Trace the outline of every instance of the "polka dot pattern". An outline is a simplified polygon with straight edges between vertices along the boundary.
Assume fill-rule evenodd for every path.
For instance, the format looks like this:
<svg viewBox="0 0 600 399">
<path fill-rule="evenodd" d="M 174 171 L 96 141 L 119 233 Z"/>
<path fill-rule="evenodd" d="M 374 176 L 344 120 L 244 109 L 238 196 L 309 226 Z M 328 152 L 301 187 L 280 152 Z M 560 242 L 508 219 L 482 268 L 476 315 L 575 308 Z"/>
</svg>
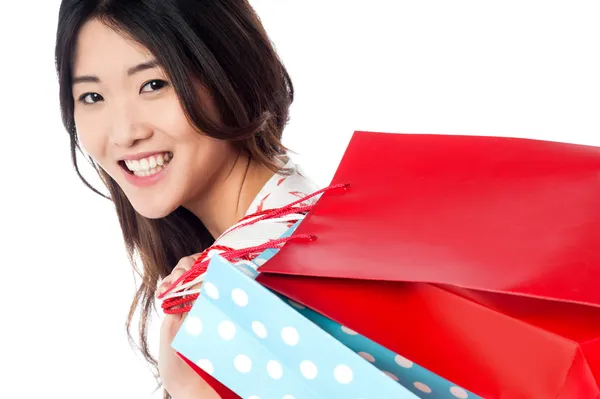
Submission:
<svg viewBox="0 0 600 399">
<path fill-rule="evenodd" d="M 390 372 L 386 371 L 383 372 L 383 373 L 395 381 L 399 381 L 399 378 L 394 374 Z"/>
<path fill-rule="evenodd" d="M 175 349 L 189 359 L 195 359 L 198 366 L 246 399 L 283 399 L 329 397 L 360 398 L 366 399 L 391 397 L 401 399 L 431 398 L 440 399 L 482 399 L 424 369 L 414 362 L 379 345 L 352 329 L 334 322 L 305 306 L 273 293 L 254 281 L 253 277 L 240 265 L 234 266 L 215 255 L 209 266 L 203 286 L 203 294 L 197 300 L 172 344 Z"/>
<path fill-rule="evenodd" d="M 413 362 L 399 355 L 397 355 L 394 357 L 394 361 L 400 366 L 404 368 L 410 368 L 413 366 Z"/>
<path fill-rule="evenodd" d="M 234 365 L 235 369 L 239 371 L 241 373 L 247 373 L 251 371 L 252 367 L 252 362 L 250 358 L 246 355 L 241 354 L 241 355 L 236 356 L 234 360 Z"/>
<path fill-rule="evenodd" d="M 185 321 L 184 326 L 189 335 L 196 336 L 197 336 L 201 334 L 203 329 L 203 324 L 200 318 L 196 316 L 188 316 Z"/>
<path fill-rule="evenodd" d="M 450 388 L 450 393 L 455 397 L 459 399 L 468 399 L 469 397 L 468 393 L 462 388 L 455 386 L 454 386 Z"/>
<path fill-rule="evenodd" d="M 423 383 L 419 382 L 414 382 L 414 386 L 420 391 L 426 393 L 431 393 L 432 391 L 430 387 Z"/>
<path fill-rule="evenodd" d="M 349 335 L 356 335 L 359 334 L 355 331 L 347 327 L 343 326 L 341 326 L 341 330 L 345 333 Z"/>
<path fill-rule="evenodd" d="M 353 373 L 351 368 L 345 365 L 338 365 L 334 370 L 334 374 L 335 380 L 341 384 L 347 384 L 351 382 L 353 378 Z"/>
<path fill-rule="evenodd" d="M 375 358 L 370 354 L 366 352 L 358 352 L 358 355 L 365 359 L 366 360 L 372 363 L 376 362 L 375 361 Z"/>
<path fill-rule="evenodd" d="M 244 290 L 237 288 L 232 291 L 232 297 L 235 304 L 241 307 L 244 307 L 248 305 L 248 296 Z"/>
<path fill-rule="evenodd" d="M 235 326 L 231 321 L 225 320 L 219 324 L 218 331 L 219 334 L 222 339 L 227 340 L 232 340 L 235 336 L 236 332 L 236 328 Z"/>
<path fill-rule="evenodd" d="M 313 362 L 305 360 L 305 361 L 301 362 L 300 365 L 300 370 L 303 376 L 307 379 L 311 380 L 317 377 L 318 371 L 316 366 Z"/>
<path fill-rule="evenodd" d="M 251 327 L 253 331 L 256 335 L 258 337 L 264 339 L 267 337 L 267 330 L 263 323 L 259 321 L 253 321 L 251 325 Z"/>
<path fill-rule="evenodd" d="M 217 288 L 213 283 L 209 282 L 205 282 L 202 286 L 204 293 L 213 299 L 219 299 L 219 292 Z"/>
<path fill-rule="evenodd" d="M 269 376 L 273 379 L 277 380 L 281 378 L 283 374 L 283 369 L 280 364 L 280 363 L 274 360 L 270 360 L 267 364 L 267 372 Z"/>
<path fill-rule="evenodd" d="M 299 340 L 299 335 L 297 331 L 294 327 L 289 327 L 289 326 L 283 328 L 281 334 L 283 340 L 286 344 L 290 346 L 294 346 L 298 344 Z"/>
</svg>

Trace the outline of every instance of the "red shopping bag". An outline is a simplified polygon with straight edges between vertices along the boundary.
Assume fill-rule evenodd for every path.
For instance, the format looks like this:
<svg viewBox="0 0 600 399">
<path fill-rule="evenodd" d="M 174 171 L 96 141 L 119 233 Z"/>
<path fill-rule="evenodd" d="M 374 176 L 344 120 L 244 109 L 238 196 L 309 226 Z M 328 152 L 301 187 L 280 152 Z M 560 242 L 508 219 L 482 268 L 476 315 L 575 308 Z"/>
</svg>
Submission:
<svg viewBox="0 0 600 399">
<path fill-rule="evenodd" d="M 316 242 L 287 244 L 276 256 L 260 268 L 259 282 L 357 331 L 434 372 L 486 398 L 546 398 L 577 399 L 600 398 L 600 149 L 596 147 L 523 139 L 465 136 L 393 134 L 355 132 L 332 183 L 350 183 L 348 190 L 326 192 L 294 234 L 316 234 Z"/>
<path fill-rule="evenodd" d="M 193 362 L 181 354 L 177 353 L 178 356 L 189 366 L 210 386 L 214 389 L 221 399 L 242 399 L 238 395 L 231 390 L 198 366 Z"/>
</svg>

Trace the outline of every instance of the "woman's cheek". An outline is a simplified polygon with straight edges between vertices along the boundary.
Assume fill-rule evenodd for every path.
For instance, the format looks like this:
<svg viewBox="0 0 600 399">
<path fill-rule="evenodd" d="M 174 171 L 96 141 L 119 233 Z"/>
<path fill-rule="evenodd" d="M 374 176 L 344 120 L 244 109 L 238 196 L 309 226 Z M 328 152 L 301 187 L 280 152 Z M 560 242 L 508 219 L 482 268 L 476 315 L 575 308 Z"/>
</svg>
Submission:
<svg viewBox="0 0 600 399">
<path fill-rule="evenodd" d="M 75 120 L 78 141 L 80 146 L 84 152 L 91 156 L 94 161 L 99 164 L 105 169 L 107 151 L 106 147 L 109 139 L 103 133 L 103 128 L 98 119 L 88 115 L 76 115 Z"/>
<path fill-rule="evenodd" d="M 151 122 L 153 128 L 168 136 L 172 139 L 178 139 L 185 135 L 192 128 L 176 96 L 172 95 L 158 101 L 154 101 L 151 106 L 145 107 L 146 116 L 144 120 Z"/>
</svg>

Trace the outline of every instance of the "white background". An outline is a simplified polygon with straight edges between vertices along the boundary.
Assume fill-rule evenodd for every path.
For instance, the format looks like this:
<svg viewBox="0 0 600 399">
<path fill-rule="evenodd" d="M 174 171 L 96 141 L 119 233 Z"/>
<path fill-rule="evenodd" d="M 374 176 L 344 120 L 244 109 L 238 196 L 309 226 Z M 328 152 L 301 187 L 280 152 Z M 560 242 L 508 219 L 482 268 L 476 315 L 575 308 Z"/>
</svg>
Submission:
<svg viewBox="0 0 600 399">
<path fill-rule="evenodd" d="M 284 143 L 299 154 L 295 157 L 319 184 L 329 183 L 353 130 L 416 133 L 450 133 L 524 137 L 600 145 L 600 3 L 596 1 L 457 0 L 453 1 L 349 0 L 254 0 L 254 4 L 296 85 L 297 95 Z M 1 230 L 0 396 L 8 398 L 150 398 L 155 384 L 142 359 L 129 348 L 123 328 L 126 314 L 134 289 L 132 274 L 124 253 L 119 227 L 111 204 L 84 187 L 70 166 L 68 136 L 61 126 L 53 58 L 58 0 L 1 1 L 0 6 L 0 79 L 0 139 L 3 160 L 0 174 Z M 151 339 L 155 344 L 158 322 L 152 329 Z M 87 176 L 96 184 L 94 176 L 86 169 Z"/>
</svg>

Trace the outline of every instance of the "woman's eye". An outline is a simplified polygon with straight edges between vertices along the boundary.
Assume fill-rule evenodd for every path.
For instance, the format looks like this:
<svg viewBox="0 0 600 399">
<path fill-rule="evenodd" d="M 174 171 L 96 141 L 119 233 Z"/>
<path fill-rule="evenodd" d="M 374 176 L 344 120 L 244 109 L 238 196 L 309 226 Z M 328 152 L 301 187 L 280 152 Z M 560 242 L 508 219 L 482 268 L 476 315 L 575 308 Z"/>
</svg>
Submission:
<svg viewBox="0 0 600 399">
<path fill-rule="evenodd" d="M 85 93 L 79 97 L 79 102 L 80 102 L 84 104 L 93 104 L 102 100 L 103 100 L 102 96 L 97 93 Z"/>
<path fill-rule="evenodd" d="M 163 80 L 153 80 L 148 82 L 144 85 L 140 91 L 143 92 L 147 92 L 156 91 L 168 85 L 168 82 L 167 82 Z"/>
</svg>

